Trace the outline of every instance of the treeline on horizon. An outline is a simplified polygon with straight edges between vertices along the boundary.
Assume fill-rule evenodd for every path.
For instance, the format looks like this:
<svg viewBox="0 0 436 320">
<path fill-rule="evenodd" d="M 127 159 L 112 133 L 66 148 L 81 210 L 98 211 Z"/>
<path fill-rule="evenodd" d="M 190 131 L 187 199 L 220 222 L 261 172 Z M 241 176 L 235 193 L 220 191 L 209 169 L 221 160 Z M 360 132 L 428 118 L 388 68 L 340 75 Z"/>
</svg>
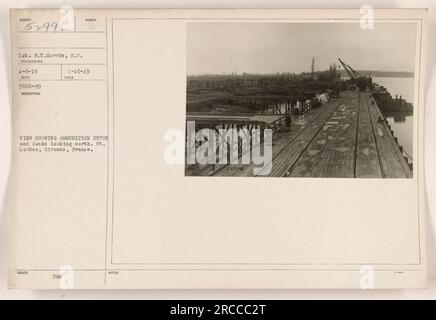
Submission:
<svg viewBox="0 0 436 320">
<path fill-rule="evenodd" d="M 241 73 L 214 74 L 212 73 L 196 74 L 188 75 L 187 78 L 196 78 L 201 79 L 214 78 L 243 77 L 257 77 L 262 76 L 266 77 L 283 76 L 309 76 L 311 72 L 305 72 L 297 73 L 289 72 L 261 73 L 248 73 L 245 72 Z M 406 71 L 391 71 L 369 70 L 355 70 L 364 76 L 369 75 L 372 77 L 384 77 L 403 78 L 414 77 L 414 72 Z M 337 70 L 337 72 L 344 77 L 348 76 L 345 70 L 341 69 Z M 315 71 L 314 74 L 322 73 L 329 70 L 323 71 Z"/>
</svg>

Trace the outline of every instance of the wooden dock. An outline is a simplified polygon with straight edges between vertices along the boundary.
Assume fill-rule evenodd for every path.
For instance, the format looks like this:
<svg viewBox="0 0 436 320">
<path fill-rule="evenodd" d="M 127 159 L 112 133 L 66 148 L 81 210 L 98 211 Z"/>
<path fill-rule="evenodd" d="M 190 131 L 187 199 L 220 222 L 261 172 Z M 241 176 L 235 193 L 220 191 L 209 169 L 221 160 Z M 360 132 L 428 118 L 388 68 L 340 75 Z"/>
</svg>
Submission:
<svg viewBox="0 0 436 320">
<path fill-rule="evenodd" d="M 293 121 L 291 129 L 284 132 L 275 133 L 273 137 L 272 156 L 272 170 L 262 176 L 285 177 L 325 177 L 348 178 L 412 178 L 412 171 L 402 153 L 401 149 L 388 124 L 384 119 L 377 105 L 369 91 L 343 91 L 338 98 L 331 99 L 329 103 L 308 112 Z M 216 176 L 253 176 L 254 164 L 236 164 L 223 166 L 210 174 Z"/>
</svg>

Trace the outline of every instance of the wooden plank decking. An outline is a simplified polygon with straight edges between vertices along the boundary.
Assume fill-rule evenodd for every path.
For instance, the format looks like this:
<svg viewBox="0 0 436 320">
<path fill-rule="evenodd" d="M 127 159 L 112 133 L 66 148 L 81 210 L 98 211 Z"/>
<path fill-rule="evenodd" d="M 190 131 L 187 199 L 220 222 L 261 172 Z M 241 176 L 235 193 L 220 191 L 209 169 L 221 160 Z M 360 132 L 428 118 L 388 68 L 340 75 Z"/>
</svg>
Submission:
<svg viewBox="0 0 436 320">
<path fill-rule="evenodd" d="M 275 134 L 273 138 L 272 157 L 272 170 L 266 176 L 314 177 L 381 178 L 407 178 L 412 177 L 412 172 L 402 154 L 386 122 L 382 120 L 381 113 L 369 92 L 347 91 L 341 93 L 340 97 L 332 100 L 327 104 L 312 110 L 296 121 L 290 131 L 283 133 Z M 214 175 L 219 176 L 253 176 L 254 164 L 248 165 L 236 164 L 238 165 L 229 165 L 217 171 Z"/>
</svg>

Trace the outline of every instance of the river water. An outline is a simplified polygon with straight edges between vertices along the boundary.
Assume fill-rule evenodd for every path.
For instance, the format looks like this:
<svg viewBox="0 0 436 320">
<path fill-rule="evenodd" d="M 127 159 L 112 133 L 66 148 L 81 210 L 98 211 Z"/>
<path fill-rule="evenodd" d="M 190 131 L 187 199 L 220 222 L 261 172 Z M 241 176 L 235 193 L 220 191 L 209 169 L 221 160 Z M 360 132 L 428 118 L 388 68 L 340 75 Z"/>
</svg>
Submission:
<svg viewBox="0 0 436 320">
<path fill-rule="evenodd" d="M 387 119 L 391 126 L 395 136 L 398 138 L 399 142 L 410 157 L 413 157 L 413 115 L 409 115 L 407 116 L 399 116 L 394 118 L 393 116 L 387 116 Z M 400 96 L 408 102 L 413 103 L 414 91 L 414 78 L 397 78 L 383 77 L 377 78 L 373 77 L 373 82 L 383 86 L 389 91 L 394 99 L 396 95 Z"/>
</svg>

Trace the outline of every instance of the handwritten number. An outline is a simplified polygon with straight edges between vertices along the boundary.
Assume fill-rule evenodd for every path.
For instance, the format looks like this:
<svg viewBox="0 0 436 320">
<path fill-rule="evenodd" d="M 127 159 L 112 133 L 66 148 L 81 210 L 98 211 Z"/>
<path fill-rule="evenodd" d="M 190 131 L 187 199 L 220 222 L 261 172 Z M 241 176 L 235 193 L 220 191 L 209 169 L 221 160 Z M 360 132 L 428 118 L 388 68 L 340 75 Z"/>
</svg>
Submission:
<svg viewBox="0 0 436 320">
<path fill-rule="evenodd" d="M 64 31 L 64 25 L 65 21 L 62 21 L 60 25 L 57 21 L 53 22 L 46 22 L 40 25 L 33 22 L 31 22 L 27 23 L 24 27 L 24 31 L 31 31 L 42 32 L 47 33 L 51 31 L 51 32 L 55 33 L 59 31 L 61 32 Z"/>
<path fill-rule="evenodd" d="M 30 22 L 26 24 L 24 28 L 25 31 L 29 31 L 32 30 L 34 23 L 32 22 Z"/>
</svg>

